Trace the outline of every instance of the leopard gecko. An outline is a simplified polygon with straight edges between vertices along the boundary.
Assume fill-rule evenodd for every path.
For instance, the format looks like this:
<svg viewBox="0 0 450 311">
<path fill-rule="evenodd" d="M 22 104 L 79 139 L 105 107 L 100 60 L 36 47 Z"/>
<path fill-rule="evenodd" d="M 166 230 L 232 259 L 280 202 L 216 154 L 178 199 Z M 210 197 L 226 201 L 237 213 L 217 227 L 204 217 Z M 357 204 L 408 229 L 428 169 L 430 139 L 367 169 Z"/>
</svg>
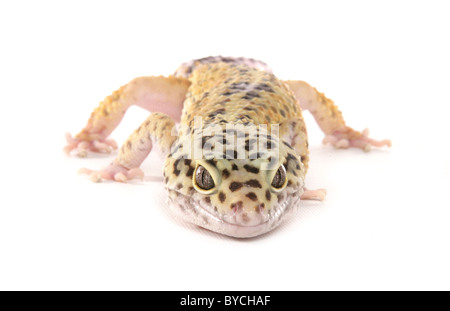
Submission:
<svg viewBox="0 0 450 311">
<path fill-rule="evenodd" d="M 155 145 L 164 160 L 163 173 L 170 210 L 187 221 L 216 232 L 233 237 L 252 237 L 266 233 L 277 227 L 299 204 L 301 200 L 323 200 L 326 193 L 324 189 L 313 190 L 305 188 L 304 179 L 308 169 L 308 139 L 302 111 L 306 110 L 310 112 L 325 135 L 324 142 L 339 148 L 357 147 L 367 151 L 372 147 L 392 146 L 389 140 L 376 140 L 369 138 L 367 130 L 359 132 L 346 125 L 340 112 L 334 102 L 305 82 L 293 80 L 280 81 L 263 62 L 247 58 L 234 58 L 217 56 L 194 60 L 183 64 L 170 76 L 152 76 L 136 78 L 107 97 L 92 113 L 85 127 L 74 137 L 66 133 L 67 144 L 64 151 L 72 155 L 85 156 L 90 152 L 110 152 L 118 147 L 116 143 L 108 137 L 121 120 L 128 108 L 134 104 L 152 113 L 131 135 L 121 147 L 115 160 L 106 168 L 99 170 L 81 169 L 81 173 L 89 174 L 92 181 L 110 180 L 122 182 L 145 175 L 139 167 Z"/>
</svg>

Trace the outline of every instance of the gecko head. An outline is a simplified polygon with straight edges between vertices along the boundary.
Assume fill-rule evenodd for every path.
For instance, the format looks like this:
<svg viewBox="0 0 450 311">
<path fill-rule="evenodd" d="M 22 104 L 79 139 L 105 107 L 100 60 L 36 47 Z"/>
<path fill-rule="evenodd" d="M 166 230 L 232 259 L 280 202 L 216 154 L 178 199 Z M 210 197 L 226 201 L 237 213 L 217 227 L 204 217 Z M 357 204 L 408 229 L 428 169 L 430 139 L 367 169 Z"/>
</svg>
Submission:
<svg viewBox="0 0 450 311">
<path fill-rule="evenodd" d="M 269 134 L 266 129 L 254 128 L 250 130 L 231 129 L 223 127 L 212 133 L 197 135 L 194 130 L 190 135 L 182 135 L 175 143 L 165 162 L 164 171 L 165 183 L 169 193 L 169 205 L 173 211 L 187 221 L 216 232 L 235 237 L 251 237 L 263 234 L 277 227 L 288 213 L 298 206 L 303 189 L 304 167 L 299 156 L 292 147 L 277 136 Z M 195 147 L 201 148 L 200 156 L 195 153 Z"/>
</svg>

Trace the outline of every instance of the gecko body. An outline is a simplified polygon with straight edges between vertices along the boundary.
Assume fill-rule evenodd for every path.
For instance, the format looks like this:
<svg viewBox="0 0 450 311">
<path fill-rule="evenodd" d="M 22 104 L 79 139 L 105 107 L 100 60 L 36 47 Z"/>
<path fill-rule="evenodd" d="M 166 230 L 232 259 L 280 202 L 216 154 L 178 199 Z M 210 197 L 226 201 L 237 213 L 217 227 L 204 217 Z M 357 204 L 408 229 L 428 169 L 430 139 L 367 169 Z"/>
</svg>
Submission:
<svg viewBox="0 0 450 311">
<path fill-rule="evenodd" d="M 302 199 L 322 200 L 325 196 L 325 190 L 306 190 L 304 180 L 309 160 L 306 128 L 301 110 L 310 110 L 326 136 L 325 141 L 339 148 L 356 147 L 367 150 L 372 146 L 390 145 L 390 140 L 378 141 L 369 138 L 367 131 L 359 132 L 346 126 L 341 114 L 333 102 L 303 81 L 281 81 L 272 73 L 265 63 L 251 59 L 222 57 L 209 57 L 182 64 L 172 77 L 144 77 L 135 79 L 105 99 L 93 113 L 86 126 L 75 138 L 68 136 L 67 152 L 84 156 L 89 151 L 110 152 L 116 144 L 107 138 L 130 105 L 138 105 L 152 112 L 145 122 L 133 133 L 120 149 L 118 156 L 108 167 L 100 171 L 84 170 L 94 180 L 108 179 L 121 181 L 144 176 L 139 167 L 154 145 L 158 145 L 160 152 L 165 159 L 163 173 L 168 196 L 169 205 L 173 212 L 187 221 L 219 233 L 235 237 L 251 237 L 263 234 L 277 227 L 300 203 Z"/>
</svg>

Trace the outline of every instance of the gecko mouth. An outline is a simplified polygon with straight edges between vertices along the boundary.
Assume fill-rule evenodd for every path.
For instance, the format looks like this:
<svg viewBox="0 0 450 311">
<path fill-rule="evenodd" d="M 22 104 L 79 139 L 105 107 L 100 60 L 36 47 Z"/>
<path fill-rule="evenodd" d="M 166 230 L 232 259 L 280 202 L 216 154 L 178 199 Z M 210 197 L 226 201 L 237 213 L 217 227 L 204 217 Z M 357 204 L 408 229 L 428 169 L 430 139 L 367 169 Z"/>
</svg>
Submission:
<svg viewBox="0 0 450 311">
<path fill-rule="evenodd" d="M 230 213 L 220 213 L 211 206 L 173 189 L 169 189 L 169 192 L 174 193 L 174 196 L 169 195 L 169 205 L 173 212 L 185 220 L 210 230 L 230 236 L 242 238 L 258 236 L 274 229 L 280 224 L 287 214 L 298 206 L 300 201 L 300 194 L 298 191 L 291 194 L 280 204 L 269 210 L 267 213 L 257 212 L 249 214 L 235 210 L 230 211 Z"/>
</svg>

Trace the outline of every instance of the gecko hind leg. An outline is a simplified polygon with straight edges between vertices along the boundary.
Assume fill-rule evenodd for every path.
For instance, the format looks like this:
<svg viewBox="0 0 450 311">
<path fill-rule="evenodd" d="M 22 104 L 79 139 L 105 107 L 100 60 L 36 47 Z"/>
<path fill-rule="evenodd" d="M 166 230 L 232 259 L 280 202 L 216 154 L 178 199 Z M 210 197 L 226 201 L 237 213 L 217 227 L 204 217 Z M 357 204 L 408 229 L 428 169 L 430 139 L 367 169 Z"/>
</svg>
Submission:
<svg viewBox="0 0 450 311">
<path fill-rule="evenodd" d="M 328 99 L 324 94 L 319 92 L 307 83 L 302 81 L 289 80 L 285 81 L 293 92 L 299 103 L 302 109 L 307 110 L 312 114 L 325 136 L 323 143 L 329 143 L 337 148 L 347 148 L 352 147 L 359 148 L 365 151 L 369 151 L 372 147 L 381 147 L 386 146 L 391 147 L 392 143 L 389 139 L 381 140 L 376 140 L 369 137 L 368 128 L 360 132 L 355 130 L 345 124 L 342 114 L 332 100 Z"/>
</svg>

